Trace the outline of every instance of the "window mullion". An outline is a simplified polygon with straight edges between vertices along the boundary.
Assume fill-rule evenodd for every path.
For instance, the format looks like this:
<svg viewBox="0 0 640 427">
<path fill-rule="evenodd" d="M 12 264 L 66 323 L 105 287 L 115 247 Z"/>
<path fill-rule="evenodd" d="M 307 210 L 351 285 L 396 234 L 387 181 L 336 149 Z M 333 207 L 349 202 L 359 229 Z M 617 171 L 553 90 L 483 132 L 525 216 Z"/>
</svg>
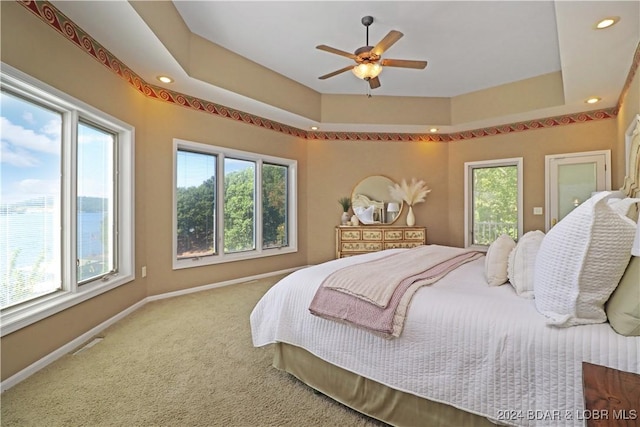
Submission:
<svg viewBox="0 0 640 427">
<path fill-rule="evenodd" d="M 119 148 L 120 142 L 120 138 L 117 134 L 113 137 L 115 138 L 112 148 L 112 159 L 113 163 L 111 166 L 113 183 L 112 184 L 112 195 L 113 201 L 112 212 L 113 222 L 112 226 L 113 252 L 111 255 L 112 259 L 114 273 L 119 273 L 120 267 L 119 259 L 120 257 L 120 234 L 119 232 L 121 223 L 120 212 L 121 203 L 120 200 L 120 176 L 119 171 L 120 157 L 120 152 Z"/>
<path fill-rule="evenodd" d="M 262 252 L 263 234 L 263 222 L 262 187 L 263 183 L 262 174 L 263 163 L 262 159 L 256 159 L 256 172 L 254 177 L 255 181 L 254 188 L 254 214 L 255 234 L 254 239 L 256 252 L 260 253 Z"/>
<path fill-rule="evenodd" d="M 218 178 L 216 180 L 216 219 L 217 227 L 216 245 L 217 243 L 216 253 L 221 259 L 225 257 L 224 244 L 224 234 L 225 230 L 224 217 L 224 203 L 225 195 L 224 191 L 225 179 L 225 172 L 224 168 L 225 158 L 226 157 L 224 153 L 218 153 L 218 160 L 216 166 L 216 173 Z"/>
<path fill-rule="evenodd" d="M 69 111 L 63 115 L 62 156 L 63 160 L 62 177 L 63 185 L 61 214 L 62 212 L 62 227 L 61 231 L 62 241 L 62 286 L 64 290 L 74 293 L 78 290 L 77 279 L 77 264 L 78 260 L 77 243 L 77 175 L 78 171 L 77 162 L 77 140 L 79 116 L 77 111 Z"/>
</svg>

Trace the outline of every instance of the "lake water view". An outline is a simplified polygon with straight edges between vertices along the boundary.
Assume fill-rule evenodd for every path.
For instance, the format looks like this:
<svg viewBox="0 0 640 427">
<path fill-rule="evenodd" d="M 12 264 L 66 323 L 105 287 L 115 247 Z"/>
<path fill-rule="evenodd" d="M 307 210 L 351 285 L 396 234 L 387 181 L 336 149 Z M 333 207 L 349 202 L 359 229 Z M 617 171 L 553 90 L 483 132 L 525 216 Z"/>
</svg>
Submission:
<svg viewBox="0 0 640 427">
<path fill-rule="evenodd" d="M 20 300 L 34 293 L 39 294 L 59 287 L 60 273 L 60 225 L 52 210 L 35 210 L 18 213 L 10 212 L 0 215 L 0 306 L 4 307 L 13 301 Z M 78 257 L 81 261 L 102 259 L 104 250 L 102 225 L 105 215 L 101 212 L 81 212 L 78 218 Z M 26 281 L 34 286 L 25 286 Z"/>
</svg>

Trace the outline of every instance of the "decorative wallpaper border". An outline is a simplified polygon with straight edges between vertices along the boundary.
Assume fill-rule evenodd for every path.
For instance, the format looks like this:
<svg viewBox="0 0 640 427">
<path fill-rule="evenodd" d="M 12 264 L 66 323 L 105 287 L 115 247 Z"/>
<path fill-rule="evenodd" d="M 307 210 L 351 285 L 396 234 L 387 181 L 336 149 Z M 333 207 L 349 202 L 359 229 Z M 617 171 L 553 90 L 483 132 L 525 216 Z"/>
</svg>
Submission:
<svg viewBox="0 0 640 427">
<path fill-rule="evenodd" d="M 410 142 L 452 142 L 490 136 L 500 135 L 531 130 L 606 119 L 615 118 L 619 108 L 606 109 L 546 118 L 478 129 L 446 134 L 389 133 L 359 133 L 337 132 L 307 132 L 307 139 L 355 141 L 387 141 Z"/>
<path fill-rule="evenodd" d="M 21 4 L 54 29 L 63 35 L 70 41 L 111 71 L 117 74 L 145 96 L 191 109 L 269 129 L 282 133 L 306 139 L 306 131 L 248 113 L 208 101 L 200 98 L 194 97 L 148 83 L 56 8 L 47 1 L 18 0 Z"/>
<path fill-rule="evenodd" d="M 408 133 L 348 132 L 335 132 L 307 131 L 195 97 L 150 84 L 143 79 L 72 21 L 46 0 L 16 0 L 23 6 L 107 68 L 121 77 L 145 96 L 194 110 L 238 121 L 293 136 L 309 140 L 364 141 L 431 142 L 451 142 L 566 125 L 615 118 L 640 64 L 640 42 L 636 50 L 631 67 L 616 107 L 612 108 L 539 119 L 447 134 Z"/>
</svg>

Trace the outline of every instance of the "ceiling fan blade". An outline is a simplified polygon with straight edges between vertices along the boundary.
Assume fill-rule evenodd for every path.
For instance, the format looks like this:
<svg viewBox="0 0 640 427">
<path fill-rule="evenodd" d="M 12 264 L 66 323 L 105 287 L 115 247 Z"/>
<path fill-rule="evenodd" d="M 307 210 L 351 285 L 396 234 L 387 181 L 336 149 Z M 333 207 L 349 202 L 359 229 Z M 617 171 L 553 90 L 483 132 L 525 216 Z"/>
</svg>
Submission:
<svg viewBox="0 0 640 427">
<path fill-rule="evenodd" d="M 382 66 L 399 67 L 405 68 L 424 69 L 427 65 L 427 61 L 408 60 L 390 59 L 384 59 L 380 62 Z"/>
<path fill-rule="evenodd" d="M 379 56 L 380 56 L 403 36 L 403 33 L 398 31 L 392 30 L 370 51 Z"/>
<path fill-rule="evenodd" d="M 381 84 L 378 77 L 374 77 L 374 78 L 369 79 L 369 85 L 371 89 L 375 89 L 381 86 Z"/>
<path fill-rule="evenodd" d="M 351 66 L 348 66 L 338 70 L 319 77 L 319 79 L 321 79 L 323 80 L 334 76 L 350 70 L 355 66 L 353 65 L 349 65 Z"/>
<path fill-rule="evenodd" d="M 320 45 L 316 46 L 317 49 L 343 56 L 354 60 L 357 58 L 354 54 L 324 45 Z"/>
</svg>

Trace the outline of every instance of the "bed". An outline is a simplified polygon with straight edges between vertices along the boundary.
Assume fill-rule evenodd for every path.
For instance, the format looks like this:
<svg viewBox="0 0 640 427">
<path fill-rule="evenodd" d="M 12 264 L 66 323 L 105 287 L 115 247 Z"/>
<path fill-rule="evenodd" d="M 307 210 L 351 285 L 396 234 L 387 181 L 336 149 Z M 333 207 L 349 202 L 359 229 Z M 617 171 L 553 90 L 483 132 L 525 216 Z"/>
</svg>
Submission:
<svg viewBox="0 0 640 427">
<path fill-rule="evenodd" d="M 586 362 L 640 374 L 640 337 L 616 332 L 604 316 L 605 307 L 596 300 L 610 296 L 627 274 L 635 223 L 622 218 L 635 203 L 629 198 L 640 196 L 638 185 L 640 130 L 639 124 L 632 145 L 629 174 L 622 189 L 624 198 L 616 194 L 597 195 L 581 209 L 583 217 L 576 224 L 564 219 L 556 225 L 559 231 L 536 237 L 538 243 L 535 256 L 538 261 L 530 285 L 533 298 L 514 285 L 489 286 L 487 278 L 488 260 L 496 257 L 497 245 L 490 247 L 487 254 L 464 263 L 429 285 L 420 287 L 413 296 L 400 337 L 384 337 L 363 328 L 313 315 L 309 309 L 325 279 L 336 272 L 393 256 L 402 256 L 415 249 L 395 249 L 335 260 L 296 271 L 272 287 L 256 305 L 250 317 L 254 346 L 275 345 L 274 366 L 290 373 L 315 389 L 356 410 L 393 425 L 453 425 L 582 426 L 589 415 L 585 410 L 582 379 L 582 363 Z M 598 235 L 603 214 L 622 220 L 612 225 L 609 220 Z M 590 248 L 580 256 L 563 256 L 561 251 L 580 251 L 583 246 Z M 605 240 L 597 244 L 613 247 L 604 254 L 595 250 L 598 237 Z M 566 298 L 570 314 L 565 314 L 556 302 Z M 575 284 L 580 290 L 568 289 L 567 281 Z M 573 248 L 555 248 L 569 241 Z M 590 289 L 583 284 L 590 280 L 597 285 Z M 450 250 L 446 247 L 429 245 L 435 250 Z M 511 256 L 519 245 L 505 251 Z M 593 309 L 589 304 L 601 305 L 600 310 Z M 629 236 L 628 243 L 618 244 Z M 605 286 L 605 280 L 616 282 Z"/>
</svg>

